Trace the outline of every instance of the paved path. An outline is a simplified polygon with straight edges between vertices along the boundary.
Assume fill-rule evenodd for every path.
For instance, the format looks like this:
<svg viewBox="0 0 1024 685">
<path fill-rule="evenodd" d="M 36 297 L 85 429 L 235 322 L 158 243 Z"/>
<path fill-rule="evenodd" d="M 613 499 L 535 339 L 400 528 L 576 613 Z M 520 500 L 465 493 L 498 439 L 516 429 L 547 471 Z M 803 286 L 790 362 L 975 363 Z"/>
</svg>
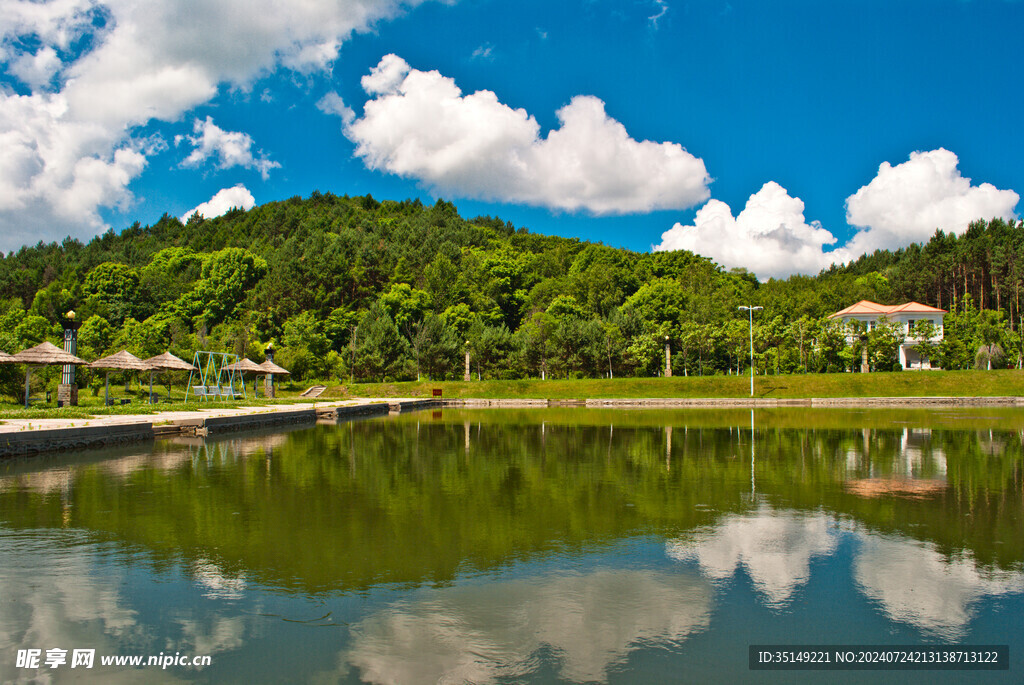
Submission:
<svg viewBox="0 0 1024 685">
<path fill-rule="evenodd" d="M 263 414 L 275 412 L 288 412 L 321 408 L 362 405 L 385 402 L 406 401 L 393 398 L 386 399 L 366 399 L 285 404 L 264 406 L 242 406 L 226 408 L 160 412 L 153 414 L 113 415 L 94 416 L 86 418 L 64 419 L 3 419 L 0 425 L 0 434 L 14 432 L 68 428 L 78 428 L 88 426 L 120 426 L 138 424 L 161 424 L 169 422 L 192 419 Z"/>
</svg>

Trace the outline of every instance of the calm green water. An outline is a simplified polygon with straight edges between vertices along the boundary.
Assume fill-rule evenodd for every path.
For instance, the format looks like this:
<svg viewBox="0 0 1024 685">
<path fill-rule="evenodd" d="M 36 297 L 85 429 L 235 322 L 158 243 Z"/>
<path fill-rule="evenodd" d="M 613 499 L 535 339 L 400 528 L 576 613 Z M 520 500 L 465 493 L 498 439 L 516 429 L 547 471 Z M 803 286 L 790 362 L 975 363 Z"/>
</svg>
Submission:
<svg viewBox="0 0 1024 685">
<path fill-rule="evenodd" d="M 1024 411 L 912 411 L 645 411 L 550 409 L 421 412 L 372 420 L 221 439 L 167 441 L 132 449 L 0 463 L 0 681 L 285 683 L 582 682 L 1022 682 L 1024 660 Z M 766 644 L 1009 644 L 1010 672 L 750 672 L 747 645 Z M 101 655 L 160 655 L 210 655 L 207 668 L 101 666 Z M 68 649 L 66 665 L 17 668 L 18 649 Z M 73 649 L 96 649 L 93 669 L 69 668 Z"/>
</svg>

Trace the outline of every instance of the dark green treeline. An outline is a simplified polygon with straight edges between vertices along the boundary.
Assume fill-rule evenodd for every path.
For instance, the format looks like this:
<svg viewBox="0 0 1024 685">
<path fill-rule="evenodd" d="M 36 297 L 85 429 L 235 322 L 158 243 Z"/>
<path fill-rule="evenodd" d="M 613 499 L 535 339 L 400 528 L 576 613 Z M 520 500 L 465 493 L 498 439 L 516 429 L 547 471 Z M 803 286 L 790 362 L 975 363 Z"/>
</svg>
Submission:
<svg viewBox="0 0 1024 685">
<path fill-rule="evenodd" d="M 923 342 L 921 353 L 948 369 L 1019 365 L 1024 222 L 978 221 L 962 237 L 937 233 L 929 243 L 871 255 L 818 274 L 760 283 L 746 270 L 724 270 L 708 259 L 686 252 L 640 253 L 572 239 L 537 235 L 490 216 L 464 220 L 451 203 L 392 202 L 314 192 L 308 199 L 294 198 L 207 220 L 195 216 L 186 225 L 167 215 L 151 226 L 134 225 L 117 234 L 109 232 L 85 244 L 73 240 L 24 248 L 0 258 L 0 349 L 10 352 L 59 336 L 58 319 L 70 309 L 79 315 L 81 357 L 94 358 L 123 348 L 145 357 L 168 349 L 187 359 L 198 349 L 235 352 L 260 361 L 268 341 L 281 350 L 278 360 L 298 377 L 369 380 L 461 377 L 464 349 L 470 347 L 474 374 L 485 378 L 647 376 L 661 372 L 668 335 L 676 375 L 744 372 L 749 366 L 747 320 L 737 306 L 752 303 L 766 308 L 755 317 L 755 363 L 759 373 L 842 371 L 855 366 L 866 343 L 875 369 L 892 369 L 903 333 L 885 325 L 851 346 L 845 329 L 824 317 L 863 298 L 892 304 L 912 299 L 948 309 L 944 340 Z M 1 369 L 9 393 L 16 389 L 12 369 Z M 83 371 L 81 383 L 100 382 Z"/>
</svg>

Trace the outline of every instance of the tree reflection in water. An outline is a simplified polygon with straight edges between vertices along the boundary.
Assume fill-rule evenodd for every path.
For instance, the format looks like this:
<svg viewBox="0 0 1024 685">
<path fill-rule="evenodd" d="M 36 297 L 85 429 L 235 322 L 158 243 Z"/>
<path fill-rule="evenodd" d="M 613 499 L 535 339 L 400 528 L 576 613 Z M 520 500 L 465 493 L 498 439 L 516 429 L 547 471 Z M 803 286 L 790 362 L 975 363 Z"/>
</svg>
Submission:
<svg viewBox="0 0 1024 685">
<path fill-rule="evenodd" d="M 637 651 L 657 645 L 689 644 L 696 634 L 715 634 L 717 598 L 749 578 L 759 605 L 774 613 L 804 610 L 817 568 L 849 548 L 848 590 L 884 619 L 934 638 L 964 640 L 989 601 L 1022 592 L 1024 549 L 1023 413 L 1007 409 L 977 412 L 757 410 L 753 432 L 749 410 L 626 411 L 565 409 L 436 412 L 206 441 L 159 442 L 148 448 L 9 462 L 0 470 L 0 532 L 8 542 L 26 534 L 47 551 L 31 563 L 59 565 L 70 529 L 83 556 L 75 590 L 106 602 L 101 618 L 68 606 L 79 601 L 55 584 L 43 595 L 18 588 L 34 576 L 18 545 L 10 545 L 0 576 L 6 596 L 20 598 L 3 612 L 2 633 L 10 646 L 19 634 L 47 637 L 36 617 L 49 614 L 114 646 L 132 642 L 131 634 L 157 635 L 169 629 L 106 581 L 90 544 L 123 555 L 113 566 L 159 577 L 174 568 L 190 583 L 189 595 L 220 608 L 203 616 L 182 608 L 171 634 L 212 651 L 241 652 L 268 629 L 254 614 L 232 613 L 234 604 L 261 604 L 272 595 L 322 603 L 368 593 L 385 598 L 379 605 L 325 619 L 349 626 L 340 664 L 365 680 L 409 680 L 415 671 L 436 678 L 483 680 L 526 677 L 546 658 L 566 680 L 602 680 Z M 660 550 L 641 564 L 609 564 L 630 540 Z"/>
</svg>

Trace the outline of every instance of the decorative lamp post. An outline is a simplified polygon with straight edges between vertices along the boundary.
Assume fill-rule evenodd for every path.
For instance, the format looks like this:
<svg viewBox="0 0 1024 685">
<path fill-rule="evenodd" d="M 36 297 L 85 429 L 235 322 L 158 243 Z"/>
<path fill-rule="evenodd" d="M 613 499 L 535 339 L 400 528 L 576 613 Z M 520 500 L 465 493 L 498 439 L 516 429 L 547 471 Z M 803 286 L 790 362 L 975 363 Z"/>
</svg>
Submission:
<svg viewBox="0 0 1024 685">
<path fill-rule="evenodd" d="M 464 379 L 465 382 L 469 382 L 471 379 L 470 364 L 470 341 L 466 340 L 465 362 Z"/>
<path fill-rule="evenodd" d="M 672 377 L 671 357 L 669 337 L 667 334 L 665 337 L 665 377 Z"/>
<path fill-rule="evenodd" d="M 268 373 L 265 377 L 265 397 L 270 399 L 275 398 L 275 391 L 273 381 L 273 374 Z M 265 356 L 266 360 L 272 363 L 274 362 L 274 349 L 271 341 L 267 346 L 265 350 Z"/>
<path fill-rule="evenodd" d="M 750 334 L 750 363 L 751 367 L 750 378 L 750 396 L 754 397 L 754 355 L 752 329 L 752 313 L 756 310 L 762 310 L 763 306 L 739 306 L 738 309 L 742 311 L 744 310 L 748 311 L 749 326 Z"/>
<path fill-rule="evenodd" d="M 78 406 L 78 391 L 75 366 L 69 364 L 62 367 L 61 382 L 58 387 L 57 400 L 57 407 Z M 62 324 L 64 333 L 63 342 L 63 350 L 69 354 L 77 355 L 77 332 L 81 325 L 77 320 L 74 310 L 68 311 Z"/>
<path fill-rule="evenodd" d="M 866 373 L 870 372 L 870 368 L 868 350 L 868 345 L 869 337 L 865 330 L 859 333 L 859 339 L 861 343 L 861 372 Z"/>
</svg>

